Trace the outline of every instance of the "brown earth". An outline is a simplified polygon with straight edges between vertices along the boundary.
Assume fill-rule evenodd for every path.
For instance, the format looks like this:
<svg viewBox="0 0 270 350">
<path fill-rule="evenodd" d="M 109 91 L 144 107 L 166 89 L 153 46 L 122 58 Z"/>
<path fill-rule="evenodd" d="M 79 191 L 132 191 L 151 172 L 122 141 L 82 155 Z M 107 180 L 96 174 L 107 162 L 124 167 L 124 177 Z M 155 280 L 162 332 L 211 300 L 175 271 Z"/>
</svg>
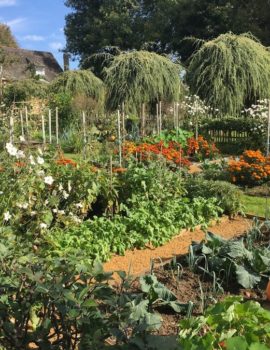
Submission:
<svg viewBox="0 0 270 350">
<path fill-rule="evenodd" d="M 201 229 L 197 228 L 193 232 L 188 230 L 184 230 L 169 242 L 163 246 L 154 249 L 149 247 L 145 249 L 141 250 L 126 251 L 125 256 L 113 256 L 111 260 L 103 265 L 106 272 L 113 271 L 124 271 L 128 272 L 132 275 L 138 276 L 147 272 L 150 270 L 151 261 L 162 262 L 170 260 L 173 257 L 187 253 L 188 248 L 192 241 L 200 241 L 205 238 L 205 234 Z M 219 223 L 214 223 L 208 230 L 216 234 L 218 234 L 227 239 L 244 234 L 248 230 L 252 227 L 252 220 L 239 216 L 233 219 L 226 217 L 221 218 Z"/>
</svg>

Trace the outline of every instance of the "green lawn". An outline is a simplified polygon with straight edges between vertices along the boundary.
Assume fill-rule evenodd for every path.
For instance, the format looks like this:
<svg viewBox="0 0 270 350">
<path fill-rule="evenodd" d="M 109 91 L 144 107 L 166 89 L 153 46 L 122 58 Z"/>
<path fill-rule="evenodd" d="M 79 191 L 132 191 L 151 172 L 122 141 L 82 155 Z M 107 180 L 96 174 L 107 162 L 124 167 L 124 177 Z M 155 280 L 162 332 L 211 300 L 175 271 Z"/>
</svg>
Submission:
<svg viewBox="0 0 270 350">
<path fill-rule="evenodd" d="M 267 213 L 269 218 L 270 210 L 270 198 L 267 199 L 262 197 L 257 197 L 253 196 L 243 195 L 242 199 L 245 209 L 245 213 L 248 214 L 252 214 L 258 216 L 265 217 L 267 211 Z"/>
</svg>

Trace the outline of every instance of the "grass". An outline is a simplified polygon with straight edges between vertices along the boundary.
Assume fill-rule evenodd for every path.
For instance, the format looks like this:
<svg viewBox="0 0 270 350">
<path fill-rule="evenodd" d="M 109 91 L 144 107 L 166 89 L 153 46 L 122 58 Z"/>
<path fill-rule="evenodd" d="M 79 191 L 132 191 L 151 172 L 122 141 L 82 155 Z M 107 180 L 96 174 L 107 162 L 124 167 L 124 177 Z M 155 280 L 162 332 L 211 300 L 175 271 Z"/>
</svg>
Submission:
<svg viewBox="0 0 270 350">
<path fill-rule="evenodd" d="M 257 216 L 265 217 L 267 212 L 269 218 L 270 210 L 270 198 L 268 199 L 261 197 L 243 195 L 242 200 L 246 214 L 251 214 Z"/>
</svg>

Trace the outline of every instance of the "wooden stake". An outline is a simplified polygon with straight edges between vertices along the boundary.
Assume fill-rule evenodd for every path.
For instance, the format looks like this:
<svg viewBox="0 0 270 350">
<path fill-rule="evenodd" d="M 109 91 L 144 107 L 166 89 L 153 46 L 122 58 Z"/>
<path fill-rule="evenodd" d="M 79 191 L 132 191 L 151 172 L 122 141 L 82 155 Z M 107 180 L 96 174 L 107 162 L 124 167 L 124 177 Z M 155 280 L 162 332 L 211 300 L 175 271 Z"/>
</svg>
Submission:
<svg viewBox="0 0 270 350">
<path fill-rule="evenodd" d="M 29 125 L 28 114 L 28 110 L 26 105 L 25 107 L 25 111 L 26 125 L 26 133 L 28 140 L 29 138 Z"/>
<path fill-rule="evenodd" d="M 122 148 L 121 133 L 121 125 L 120 112 L 118 109 L 118 135 L 119 151 L 119 162 L 121 168 L 122 165 Z"/>
<path fill-rule="evenodd" d="M 14 140 L 14 120 L 13 116 L 14 115 L 10 116 L 10 143 L 13 144 Z M 13 115 L 13 110 L 12 113 Z"/>
<path fill-rule="evenodd" d="M 269 156 L 270 150 L 270 98 L 268 101 L 268 124 L 267 139 L 267 148 L 266 152 L 267 156 Z"/>
<path fill-rule="evenodd" d="M 123 140 L 125 140 L 125 105 L 123 102 L 122 107 L 122 132 Z"/>
<path fill-rule="evenodd" d="M 21 128 L 21 135 L 24 139 L 25 136 L 24 131 L 24 123 L 22 110 L 20 110 L 20 114 Z"/>
<path fill-rule="evenodd" d="M 52 144 L 52 115 L 51 110 L 50 108 L 48 113 L 49 125 L 49 143 Z"/>
<path fill-rule="evenodd" d="M 84 148 L 83 146 L 84 159 L 86 159 L 86 145 L 87 141 L 86 132 L 86 116 L 84 110 L 82 114 L 83 131 L 83 140 Z"/>
<path fill-rule="evenodd" d="M 143 138 L 145 135 L 145 103 L 142 104 L 141 117 L 141 134 Z"/>
<path fill-rule="evenodd" d="M 58 107 L 56 107 L 55 115 L 56 117 L 56 144 L 59 145 L 59 121 L 58 117 L 59 119 L 59 114 Z"/>
<path fill-rule="evenodd" d="M 156 115 L 157 129 L 157 135 L 159 135 L 160 134 L 159 125 L 160 127 L 159 122 L 159 105 L 157 102 L 156 107 Z"/>
<path fill-rule="evenodd" d="M 160 128 L 159 126 L 160 133 L 161 135 L 162 129 L 162 103 L 160 100 L 159 105 L 159 118 Z"/>
<path fill-rule="evenodd" d="M 43 114 L 42 117 L 42 130 L 43 140 L 43 144 L 46 144 L 46 139 L 45 124 L 45 119 Z"/>
</svg>

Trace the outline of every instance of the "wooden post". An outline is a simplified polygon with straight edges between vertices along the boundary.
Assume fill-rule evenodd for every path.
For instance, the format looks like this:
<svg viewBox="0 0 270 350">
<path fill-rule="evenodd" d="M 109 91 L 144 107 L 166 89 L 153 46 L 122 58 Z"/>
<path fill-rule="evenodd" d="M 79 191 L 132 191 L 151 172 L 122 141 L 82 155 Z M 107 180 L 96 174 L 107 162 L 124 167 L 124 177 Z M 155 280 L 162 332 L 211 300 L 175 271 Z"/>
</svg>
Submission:
<svg viewBox="0 0 270 350">
<path fill-rule="evenodd" d="M 48 113 L 49 125 L 49 143 L 52 144 L 52 115 L 51 110 L 50 108 Z"/>
<path fill-rule="evenodd" d="M 118 136 L 119 152 L 119 164 L 121 168 L 122 165 L 122 148 L 121 131 L 121 125 L 120 112 L 118 109 Z"/>
<path fill-rule="evenodd" d="M 160 133 L 159 126 L 160 128 L 159 121 L 159 105 L 157 102 L 156 107 L 156 115 L 157 129 L 157 135 L 161 134 Z"/>
<path fill-rule="evenodd" d="M 180 126 L 179 117 L 179 104 L 177 101 L 176 106 L 176 126 L 178 130 Z"/>
<path fill-rule="evenodd" d="M 159 130 L 160 128 L 160 134 L 162 131 L 162 103 L 160 100 L 159 105 L 159 121 L 160 125 Z"/>
<path fill-rule="evenodd" d="M 27 138 L 29 141 L 29 126 L 28 111 L 27 106 L 25 106 L 25 112 L 26 126 L 26 132 Z"/>
<path fill-rule="evenodd" d="M 195 120 L 195 139 L 198 140 L 198 118 L 196 115 Z"/>
<path fill-rule="evenodd" d="M 177 126 L 176 111 L 176 102 L 174 102 L 173 105 L 173 117 L 174 129 L 178 128 L 177 127 L 176 124 Z"/>
<path fill-rule="evenodd" d="M 24 123 L 22 110 L 20 110 L 20 114 L 21 128 L 21 135 L 24 139 L 25 136 L 24 131 Z"/>
<path fill-rule="evenodd" d="M 143 138 L 145 135 L 145 103 L 142 104 L 141 115 L 141 134 Z"/>
<path fill-rule="evenodd" d="M 14 140 L 14 123 L 13 112 L 12 110 L 12 115 L 10 117 L 10 143 L 13 144 Z"/>
<path fill-rule="evenodd" d="M 84 110 L 82 113 L 83 132 L 83 142 L 84 146 L 83 147 L 84 159 L 86 159 L 86 145 L 87 141 L 86 132 L 86 116 Z"/>
<path fill-rule="evenodd" d="M 46 137 L 45 126 L 45 122 L 44 115 L 41 116 L 42 120 L 42 128 L 43 142 L 44 146 L 46 143 Z"/>
<path fill-rule="evenodd" d="M 59 145 L 59 113 L 58 108 L 57 106 L 55 111 L 56 121 L 56 144 Z"/>
<path fill-rule="evenodd" d="M 267 139 L 267 145 L 266 152 L 267 156 L 269 156 L 270 148 L 270 98 L 268 101 L 268 124 Z"/>
<path fill-rule="evenodd" d="M 124 141 L 125 139 L 125 105 L 126 104 L 122 103 L 122 135 Z"/>
</svg>

